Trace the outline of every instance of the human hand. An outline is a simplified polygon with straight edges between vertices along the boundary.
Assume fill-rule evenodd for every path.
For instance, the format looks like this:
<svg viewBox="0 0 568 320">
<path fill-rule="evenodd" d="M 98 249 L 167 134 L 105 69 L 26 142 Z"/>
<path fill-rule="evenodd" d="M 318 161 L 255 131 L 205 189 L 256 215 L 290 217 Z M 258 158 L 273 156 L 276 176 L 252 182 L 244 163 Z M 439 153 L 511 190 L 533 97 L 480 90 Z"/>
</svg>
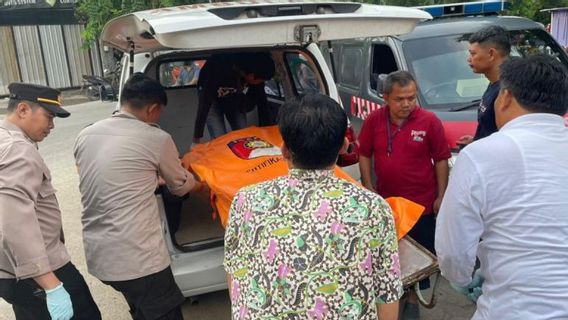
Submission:
<svg viewBox="0 0 568 320">
<path fill-rule="evenodd" d="M 451 287 L 455 289 L 458 292 L 464 295 L 469 299 L 476 302 L 478 298 L 482 295 L 482 285 L 485 279 L 480 275 L 480 271 L 481 270 L 477 269 L 474 274 L 471 282 L 467 286 L 463 287 L 450 283 Z"/>
<path fill-rule="evenodd" d="M 74 313 L 72 304 L 71 299 L 69 294 L 63 286 L 63 283 L 61 283 L 53 289 L 47 290 L 45 291 L 46 295 L 46 299 L 48 311 L 50 315 L 52 320 L 68 320 L 72 318 Z"/>
<path fill-rule="evenodd" d="M 363 187 L 375 193 L 377 193 L 377 192 L 373 185 L 371 184 L 373 183 L 366 183 L 362 182 Z"/>
<path fill-rule="evenodd" d="M 473 139 L 474 137 L 470 135 L 465 135 L 456 140 L 456 144 L 461 145 L 467 145 L 473 142 Z"/>
</svg>

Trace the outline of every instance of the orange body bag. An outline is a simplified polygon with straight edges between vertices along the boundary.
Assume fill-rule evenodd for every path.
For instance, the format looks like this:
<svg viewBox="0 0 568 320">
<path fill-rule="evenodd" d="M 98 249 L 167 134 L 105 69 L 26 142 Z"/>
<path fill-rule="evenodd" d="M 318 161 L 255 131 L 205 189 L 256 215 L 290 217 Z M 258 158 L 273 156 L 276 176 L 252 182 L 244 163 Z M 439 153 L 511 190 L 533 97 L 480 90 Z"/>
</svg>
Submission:
<svg viewBox="0 0 568 320">
<path fill-rule="evenodd" d="M 269 127 L 250 127 L 228 133 L 207 143 L 201 144 L 194 144 L 191 151 L 184 155 L 182 162 L 183 166 L 197 175 L 201 181 L 205 181 L 209 186 L 212 192 L 212 205 L 217 211 L 223 226 L 226 227 L 231 203 L 236 193 L 243 187 L 280 177 L 288 174 L 288 164 L 281 154 L 280 147 L 284 143 L 276 125 Z M 386 199 L 393 210 L 399 239 L 409 231 L 419 218 L 424 208 L 417 204 L 403 198 L 391 198 Z M 340 178 L 357 183 L 336 165 L 334 172 Z"/>
</svg>

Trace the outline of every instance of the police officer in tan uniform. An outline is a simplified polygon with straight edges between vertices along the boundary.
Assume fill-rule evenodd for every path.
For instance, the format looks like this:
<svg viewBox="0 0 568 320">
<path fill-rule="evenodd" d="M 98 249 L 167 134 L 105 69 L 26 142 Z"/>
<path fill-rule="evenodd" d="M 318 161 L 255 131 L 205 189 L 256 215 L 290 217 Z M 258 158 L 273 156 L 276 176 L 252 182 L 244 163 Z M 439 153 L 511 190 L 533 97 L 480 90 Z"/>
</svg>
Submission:
<svg viewBox="0 0 568 320">
<path fill-rule="evenodd" d="M 0 296 L 12 305 L 17 319 L 101 319 L 100 313 L 82 276 L 71 262 L 63 241 L 61 214 L 52 184 L 50 172 L 37 149 L 37 143 L 43 140 L 54 127 L 53 117 L 69 117 L 69 113 L 61 107 L 60 92 L 45 86 L 17 83 L 9 84 L 10 97 L 7 118 L 0 123 Z"/>
<path fill-rule="evenodd" d="M 181 166 L 179 154 L 171 136 L 156 125 L 162 109 L 167 105 L 166 93 L 159 83 L 141 74 L 134 74 L 124 85 L 121 95 L 121 111 L 113 116 L 98 122 L 81 131 L 76 140 L 74 152 L 79 172 L 83 207 L 82 221 L 85 250 L 89 273 L 123 294 L 129 305 L 132 318 L 141 320 L 168 319 L 182 319 L 180 306 L 184 298 L 174 279 L 170 266 L 171 262 L 162 231 L 157 199 L 154 193 L 161 177 L 173 195 L 182 196 L 190 192 L 208 194 L 208 185 L 196 181 L 190 173 Z"/>
</svg>

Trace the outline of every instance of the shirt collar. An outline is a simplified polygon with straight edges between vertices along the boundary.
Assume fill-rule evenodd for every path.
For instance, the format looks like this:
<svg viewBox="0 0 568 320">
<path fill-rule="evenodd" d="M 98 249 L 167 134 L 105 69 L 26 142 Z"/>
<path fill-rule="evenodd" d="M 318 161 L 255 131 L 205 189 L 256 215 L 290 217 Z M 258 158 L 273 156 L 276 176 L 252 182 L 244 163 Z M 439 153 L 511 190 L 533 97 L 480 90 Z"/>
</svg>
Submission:
<svg viewBox="0 0 568 320">
<path fill-rule="evenodd" d="M 14 131 L 18 131 L 23 133 L 23 132 L 19 127 L 7 120 L 3 120 L 1 121 L 0 122 L 0 127 L 7 129 L 5 130 Z"/>
<path fill-rule="evenodd" d="M 111 117 L 122 118 L 124 118 L 136 120 L 143 122 L 142 121 L 132 114 L 128 112 L 122 110 L 118 112 L 112 115 L 114 116 Z M 159 128 L 161 127 L 158 124 L 154 123 L 150 123 L 144 122 L 147 124 L 154 127 Z"/>
<path fill-rule="evenodd" d="M 300 180 L 322 180 L 328 177 L 333 175 L 333 170 L 329 169 L 303 169 L 293 168 L 289 170 L 289 177 Z"/>
<path fill-rule="evenodd" d="M 534 124 L 553 125 L 564 126 L 564 118 L 558 115 L 547 113 L 531 113 L 523 115 L 511 120 L 502 127 L 500 131 L 522 127 L 524 127 L 529 124 Z"/>
<path fill-rule="evenodd" d="M 129 118 L 138 120 L 137 119 L 134 115 L 128 112 L 122 110 L 118 112 L 114 114 L 113 113 L 113 117 Z"/>
<path fill-rule="evenodd" d="M 409 120 L 414 119 L 419 111 L 420 107 L 419 105 L 415 105 L 415 107 L 411 113 L 410 113 L 408 117 L 405 121 L 405 122 Z M 387 104 L 384 109 L 385 109 L 385 115 L 390 118 L 390 109 L 389 111 L 390 106 Z"/>
<path fill-rule="evenodd" d="M 22 135 L 25 139 L 36 147 L 36 149 L 38 148 L 38 144 L 27 136 L 27 134 L 19 127 L 11 122 L 7 120 L 3 120 L 1 121 L 0 122 L 0 127 L 5 129 L 9 131 L 14 131 Z"/>
</svg>

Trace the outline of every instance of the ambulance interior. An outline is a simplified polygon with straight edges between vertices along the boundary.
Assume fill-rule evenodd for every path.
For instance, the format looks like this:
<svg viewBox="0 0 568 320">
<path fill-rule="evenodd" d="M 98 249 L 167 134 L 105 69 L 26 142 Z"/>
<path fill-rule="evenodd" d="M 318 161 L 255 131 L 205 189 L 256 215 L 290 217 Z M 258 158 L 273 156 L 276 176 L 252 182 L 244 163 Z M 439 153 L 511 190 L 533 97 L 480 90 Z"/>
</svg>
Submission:
<svg viewBox="0 0 568 320">
<path fill-rule="evenodd" d="M 161 54 L 152 59 L 145 69 L 145 74 L 158 80 L 166 90 L 168 101 L 167 107 L 163 109 L 159 125 L 163 129 L 171 134 L 178 148 L 181 157 L 191 150 L 195 121 L 198 107 L 197 82 L 200 68 L 205 64 L 208 56 L 217 52 L 180 52 Z M 183 199 L 170 196 L 166 190 L 162 192 L 170 231 L 175 231 L 178 218 L 180 223 L 176 232 L 171 232 L 173 242 L 181 251 L 193 251 L 223 245 L 224 229 L 220 222 L 219 218 L 213 219 L 213 209 L 209 203 L 191 195 Z M 295 48 L 288 46 L 284 48 L 271 48 L 270 52 L 275 65 L 275 76 L 264 84 L 269 104 L 281 105 L 290 97 L 297 96 L 310 91 L 327 92 L 320 70 L 314 60 L 313 54 L 301 47 Z M 258 126 L 257 107 L 247 114 L 247 126 Z M 241 52 L 258 52 L 268 49 L 258 49 L 252 48 L 237 50 Z M 185 75 L 183 81 L 180 77 L 180 68 L 185 68 L 189 76 Z M 203 142 L 210 140 L 206 127 Z M 231 127 L 226 123 L 227 128 Z"/>
</svg>

